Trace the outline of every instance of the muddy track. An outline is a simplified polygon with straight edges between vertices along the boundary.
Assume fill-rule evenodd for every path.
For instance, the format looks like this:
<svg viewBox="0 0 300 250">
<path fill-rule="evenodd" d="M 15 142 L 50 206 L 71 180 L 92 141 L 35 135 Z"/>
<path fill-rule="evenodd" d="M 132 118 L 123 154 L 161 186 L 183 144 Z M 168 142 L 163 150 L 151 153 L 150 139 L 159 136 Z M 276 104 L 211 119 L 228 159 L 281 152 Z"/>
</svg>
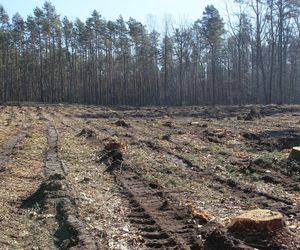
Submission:
<svg viewBox="0 0 300 250">
<path fill-rule="evenodd" d="M 44 113 L 41 107 L 37 106 L 39 107 L 36 107 L 37 116 L 39 120 L 44 121 L 48 121 L 48 119 L 46 118 Z"/>
<path fill-rule="evenodd" d="M 5 171 L 7 165 L 10 159 L 10 155 L 12 154 L 15 148 L 25 137 L 28 133 L 29 129 L 31 126 L 30 124 L 26 124 L 18 133 L 0 147 L 0 172 Z"/>
<path fill-rule="evenodd" d="M 288 174 L 282 170 L 278 169 L 274 169 L 268 162 L 265 162 L 261 159 L 256 159 L 252 160 L 250 159 L 246 160 L 242 160 L 235 158 L 230 162 L 234 165 L 239 165 L 238 171 L 241 173 L 247 172 L 260 174 L 261 180 L 266 183 L 277 184 L 282 186 L 285 191 L 300 191 L 299 177 L 295 177 Z M 181 160 L 185 163 L 193 170 L 198 171 L 200 167 L 195 165 L 187 159 L 171 151 L 164 148 L 159 147 L 155 146 L 152 142 L 144 141 L 151 148 L 153 148 L 157 151 L 161 150 L 166 152 L 168 154 L 177 158 Z M 281 150 L 283 148 L 291 148 L 294 146 L 299 145 L 299 138 L 293 137 L 284 137 L 278 139 L 276 146 L 272 146 L 275 148 L 277 147 Z M 177 150 L 184 151 L 184 148 L 178 143 L 170 139 L 168 139 L 169 142 L 175 145 Z M 206 137 L 210 142 L 212 141 L 220 143 L 220 138 L 213 136 L 211 139 L 208 135 Z M 248 133 L 241 133 L 242 137 L 246 134 L 251 136 L 255 136 L 254 134 Z M 288 162 L 286 161 L 277 164 L 284 164 L 285 167 Z M 205 135 L 202 139 L 205 141 Z M 265 171 L 270 169 L 273 171 Z M 271 197 L 268 194 L 267 197 Z M 261 191 L 259 194 L 262 195 Z M 201 168 L 202 171 L 205 170 Z M 245 190 L 249 188 L 246 187 Z"/>
<path fill-rule="evenodd" d="M 216 175 L 214 172 L 205 170 L 204 168 L 198 165 L 194 164 L 188 159 L 178 154 L 159 145 L 155 144 L 151 141 L 143 139 L 136 138 L 132 133 L 130 138 L 136 143 L 141 143 L 160 154 L 167 154 L 176 159 L 182 162 L 186 168 L 194 172 L 192 178 L 198 181 L 201 179 L 204 181 L 210 181 L 211 187 L 220 192 L 226 192 L 233 193 L 234 195 L 239 197 L 247 203 L 248 203 L 250 199 L 253 203 L 258 205 L 263 208 L 268 209 L 274 209 L 279 211 L 283 213 L 290 218 L 294 218 L 300 221 L 300 204 L 294 204 L 291 200 L 278 197 L 262 192 L 255 190 L 255 188 L 249 186 L 245 186 L 230 179 L 224 179 Z M 93 127 L 99 131 L 107 133 L 111 136 L 113 135 L 117 135 L 120 137 L 125 137 L 112 129 L 104 129 L 97 125 L 93 124 Z"/>
<path fill-rule="evenodd" d="M 291 218 L 295 218 L 300 220 L 300 204 L 294 204 L 291 200 L 285 199 L 266 193 L 255 190 L 255 188 L 248 186 L 241 185 L 241 184 L 230 179 L 224 179 L 218 176 L 212 171 L 208 171 L 202 167 L 198 165 L 194 164 L 188 159 L 178 154 L 159 145 L 155 144 L 151 141 L 143 139 L 138 139 L 132 133 L 131 139 L 137 143 L 141 143 L 160 154 L 162 153 L 167 154 L 176 159 L 182 162 L 187 168 L 196 173 L 192 175 L 195 180 L 203 179 L 205 181 L 209 180 L 211 184 L 211 187 L 221 192 L 230 192 L 239 197 L 247 202 L 250 198 L 253 203 L 258 205 L 263 208 L 270 209 L 274 209 L 278 210 L 286 215 Z M 115 135 L 122 136 L 112 129 L 103 129 L 96 125 L 93 126 L 98 130 L 103 131 L 111 135 Z M 182 149 L 182 147 L 176 143 L 177 149 Z"/>
<path fill-rule="evenodd" d="M 163 152 L 176 158 L 184 163 L 186 167 L 195 172 L 194 178 L 206 180 L 211 180 L 211 187 L 219 191 L 224 192 L 231 192 L 240 197 L 241 199 L 246 201 L 250 199 L 255 203 L 266 209 L 274 209 L 278 210 L 288 216 L 300 220 L 300 204 L 295 204 L 290 200 L 281 198 L 262 192 L 256 190 L 252 187 L 243 185 L 230 179 L 225 179 L 215 175 L 213 172 L 208 171 L 201 167 L 193 163 L 188 159 L 162 147 L 154 144 L 150 141 L 141 141 L 146 145 L 153 150 L 159 152 Z"/>
<path fill-rule="evenodd" d="M 224 227 L 216 223 L 208 223 L 204 220 L 195 222 L 192 214 L 185 206 L 181 205 L 175 198 L 168 194 L 158 185 L 147 181 L 141 176 L 135 172 L 133 167 L 126 164 L 123 160 L 121 152 L 117 150 L 104 151 L 104 161 L 107 165 L 109 170 L 114 176 L 117 182 L 125 194 L 128 198 L 131 212 L 129 216 L 131 223 L 135 225 L 140 229 L 146 249 L 205 249 L 209 250 L 226 249 L 253 249 L 245 245 L 240 241 L 229 234 Z M 222 234 L 219 239 L 220 241 L 217 245 L 211 244 L 210 240 L 214 233 L 218 233 Z M 199 224 L 201 224 L 201 230 L 197 229 Z"/>
<path fill-rule="evenodd" d="M 157 190 L 149 185 L 148 185 L 132 171 L 128 170 L 115 173 L 116 180 L 126 191 L 130 201 L 131 210 L 130 219 L 131 223 L 135 224 L 142 230 L 142 236 L 145 241 L 145 246 L 149 248 L 199 249 L 201 243 L 197 241 L 197 234 L 195 226 L 189 222 L 190 218 L 187 213 L 184 213 L 183 208 L 172 206 L 171 208 L 167 199 L 164 195 L 163 191 Z"/>
<path fill-rule="evenodd" d="M 111 128 L 104 128 L 94 124 L 91 125 L 97 130 L 106 133 L 113 136 L 123 137 L 127 139 L 130 134 L 130 139 L 135 143 L 141 144 L 141 143 L 160 154 L 167 154 L 171 156 L 176 161 L 181 161 L 185 167 L 194 173 L 190 176 L 196 181 L 202 180 L 208 182 L 210 187 L 222 193 L 231 193 L 247 204 L 250 201 L 255 204 L 262 208 L 269 209 L 277 210 L 283 213 L 291 219 L 295 219 L 300 220 L 300 205 L 296 204 L 292 201 L 288 199 L 278 197 L 267 193 L 261 192 L 256 190 L 255 187 L 243 185 L 231 179 L 225 179 L 216 175 L 213 171 L 209 171 L 202 167 L 198 165 L 194 164 L 188 159 L 179 154 L 167 149 L 148 140 L 142 138 L 138 138 L 132 133 L 123 135 Z M 299 187 L 293 185 L 289 187 Z M 180 151 L 180 145 L 177 145 Z"/>
<path fill-rule="evenodd" d="M 136 224 L 140 228 L 147 247 L 182 249 L 189 249 L 194 246 L 195 238 L 197 243 L 195 249 L 202 249 L 201 242 L 197 241 L 197 233 L 202 235 L 205 239 L 205 245 L 208 242 L 213 243 L 212 237 L 207 232 L 211 225 L 201 225 L 204 231 L 200 232 L 195 229 L 193 223 L 189 230 L 189 236 L 185 237 L 177 233 L 175 225 L 175 234 L 170 226 L 171 232 L 164 225 L 168 225 L 169 220 L 173 226 L 173 221 L 177 214 L 184 211 L 181 217 L 189 221 L 191 217 L 184 207 L 179 206 L 177 201 L 174 203 L 172 198 L 163 191 L 163 189 L 146 181 L 130 167 L 123 163 L 116 166 L 114 162 L 108 166 L 112 171 L 119 185 L 124 189 L 127 196 L 130 201 L 132 214 L 130 215 L 132 223 Z M 221 192 L 228 192 L 241 199 L 246 203 L 250 200 L 261 207 L 278 210 L 291 217 L 299 218 L 299 206 L 292 203 L 292 201 L 273 196 L 266 193 L 260 192 L 250 187 L 246 187 L 229 179 L 223 179 L 219 177 L 213 172 L 208 171 L 194 164 L 188 159 L 170 150 L 138 137 L 131 133 L 122 135 L 113 129 L 109 128 L 105 128 L 92 124 L 95 129 L 107 133 L 110 137 L 114 136 L 130 138 L 135 143 L 144 144 L 152 150 L 172 156 L 176 161 L 181 160 L 187 168 L 193 171 L 192 178 L 198 181 L 202 180 L 206 182 L 211 183 L 211 187 Z M 161 208 L 165 205 L 173 211 L 170 215 L 163 215 Z M 230 236 L 219 231 L 215 234 L 221 237 L 223 242 L 227 241 Z M 233 249 L 222 246 L 215 248 L 207 247 L 204 249 Z M 181 228 L 186 222 L 180 222 L 178 227 Z M 223 227 L 215 226 L 213 231 Z M 149 231 L 153 233 L 149 236 Z M 234 248 L 237 249 L 246 249 L 244 248 Z"/>
<path fill-rule="evenodd" d="M 48 149 L 46 153 L 45 160 L 44 173 L 45 179 L 37 191 L 25 200 L 23 202 L 23 207 L 26 208 L 33 207 L 37 202 L 43 210 L 41 212 L 55 213 L 56 223 L 59 225 L 54 234 L 54 239 L 55 243 L 59 249 L 97 249 L 95 243 L 87 231 L 85 225 L 79 220 L 79 216 L 76 205 L 73 198 L 70 195 L 69 188 L 66 178 L 67 172 L 63 162 L 59 159 L 58 152 L 58 134 L 54 126 L 48 123 Z"/>
<path fill-rule="evenodd" d="M 144 244 L 147 249 L 205 249 L 209 250 L 226 249 L 253 249 L 231 235 L 230 235 L 224 227 L 217 223 L 209 223 L 205 220 L 196 220 L 191 212 L 187 207 L 182 205 L 173 197 L 156 184 L 147 181 L 140 175 L 133 170 L 135 169 L 125 163 L 121 152 L 117 150 L 104 150 L 102 160 L 108 166 L 108 170 L 114 175 L 116 182 L 128 199 L 131 212 L 129 215 L 130 222 L 140 229 Z M 104 146 L 102 142 L 95 138 L 85 138 L 91 143 Z M 199 224 L 201 224 L 201 228 L 199 231 Z M 218 243 L 215 242 L 214 237 L 218 241 Z"/>
<path fill-rule="evenodd" d="M 277 185 L 281 185 L 284 190 L 287 191 L 300 191 L 300 178 L 298 177 L 291 176 L 286 173 L 281 173 L 281 169 L 274 169 L 274 167 L 270 166 L 269 167 L 270 163 L 266 162 L 262 159 L 259 159 L 259 158 L 252 161 L 250 160 L 246 160 L 248 161 L 236 159 L 231 160 L 231 164 L 236 165 L 240 166 L 239 167 L 237 171 L 248 177 L 249 173 L 254 173 L 259 175 L 262 181 L 266 183 L 276 184 Z"/>
<path fill-rule="evenodd" d="M 12 107 L 11 105 L 9 113 L 9 118 L 7 120 L 7 124 L 9 125 L 14 121 L 16 120 L 16 115 L 14 109 L 13 105 Z"/>
<path fill-rule="evenodd" d="M 72 132 L 78 133 L 80 132 L 80 128 L 76 127 L 73 126 L 64 121 L 65 117 L 65 113 L 64 115 L 60 110 L 56 110 L 58 111 L 54 113 L 54 112 L 49 113 L 49 114 L 53 120 L 57 119 L 59 123 L 61 123 L 64 127 L 69 128 L 72 130 L 74 131 Z"/>
<path fill-rule="evenodd" d="M 44 171 L 44 175 L 47 179 L 56 175 L 59 175 L 59 178 L 64 179 L 67 174 L 67 173 L 62 161 L 59 159 L 58 154 L 57 144 L 58 142 L 58 134 L 56 130 L 52 125 L 48 125 L 48 139 L 47 137 L 48 145 L 48 149 L 46 154 L 46 158 Z"/>
</svg>

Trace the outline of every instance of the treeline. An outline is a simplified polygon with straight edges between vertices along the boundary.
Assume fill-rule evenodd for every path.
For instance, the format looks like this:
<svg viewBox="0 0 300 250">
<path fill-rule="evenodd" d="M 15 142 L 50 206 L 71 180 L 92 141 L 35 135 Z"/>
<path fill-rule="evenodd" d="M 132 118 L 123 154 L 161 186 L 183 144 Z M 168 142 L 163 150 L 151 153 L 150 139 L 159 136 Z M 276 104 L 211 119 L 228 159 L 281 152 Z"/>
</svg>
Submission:
<svg viewBox="0 0 300 250">
<path fill-rule="evenodd" d="M 78 19 L 71 21 L 67 17 L 61 18 L 57 13 L 54 6 L 49 2 L 45 2 L 42 8 L 35 8 L 32 14 L 25 20 L 17 13 L 10 19 L 4 8 L 0 5 L 0 102 L 17 101 L 32 101 L 52 103 L 62 102 L 109 105 L 172 105 L 274 103 L 300 103 L 300 2 L 296 0 L 238 0 L 239 12 L 232 14 L 225 26 L 224 22 L 215 6 L 209 5 L 205 8 L 202 18 L 189 25 L 174 25 L 166 20 L 164 29 L 159 33 L 156 29 L 149 30 L 140 22 L 132 18 L 126 21 L 121 17 L 114 21 L 105 20 L 95 9 L 86 21 Z"/>
</svg>

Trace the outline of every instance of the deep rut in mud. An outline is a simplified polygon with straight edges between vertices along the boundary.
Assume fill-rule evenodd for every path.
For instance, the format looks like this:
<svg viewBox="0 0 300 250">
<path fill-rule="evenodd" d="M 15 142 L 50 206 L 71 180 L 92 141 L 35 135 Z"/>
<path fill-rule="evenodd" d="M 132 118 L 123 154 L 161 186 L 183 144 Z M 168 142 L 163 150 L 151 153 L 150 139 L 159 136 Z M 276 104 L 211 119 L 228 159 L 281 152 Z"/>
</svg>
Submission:
<svg viewBox="0 0 300 250">
<path fill-rule="evenodd" d="M 180 208 L 170 204 L 163 191 L 158 189 L 155 185 L 148 185 L 137 175 L 134 172 L 127 169 L 120 172 L 115 172 L 116 181 L 126 190 L 130 200 L 131 210 L 130 219 L 131 223 L 138 225 L 142 232 L 142 236 L 145 241 L 145 246 L 152 248 L 163 248 L 167 247 L 170 249 L 174 248 L 189 249 L 199 249 L 201 242 L 198 242 L 196 228 L 191 222 L 191 217 L 189 217 L 184 208 Z"/>
<path fill-rule="evenodd" d="M 240 241 L 229 234 L 223 226 L 217 223 L 209 223 L 204 219 L 196 223 L 193 215 L 186 206 L 180 204 L 175 198 L 168 194 L 159 185 L 147 181 L 141 176 L 134 171 L 133 167 L 126 164 L 123 160 L 122 154 L 119 150 L 113 149 L 103 150 L 103 155 L 101 159 L 108 166 L 108 170 L 113 174 L 117 182 L 129 200 L 131 212 L 129 216 L 131 223 L 137 226 L 142 231 L 141 235 L 144 241 L 144 245 L 149 249 L 205 249 L 209 250 L 226 249 L 253 249 L 245 245 Z M 217 244 L 211 241 L 215 234 L 220 233 Z M 201 224 L 201 229 L 199 230 L 199 224 Z"/>
</svg>

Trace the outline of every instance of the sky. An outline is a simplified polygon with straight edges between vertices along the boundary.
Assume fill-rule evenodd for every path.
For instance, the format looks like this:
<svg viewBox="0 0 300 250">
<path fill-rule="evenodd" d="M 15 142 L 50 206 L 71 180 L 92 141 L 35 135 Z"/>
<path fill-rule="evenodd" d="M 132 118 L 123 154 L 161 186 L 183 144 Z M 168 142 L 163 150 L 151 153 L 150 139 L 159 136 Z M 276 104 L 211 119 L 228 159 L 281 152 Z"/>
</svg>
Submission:
<svg viewBox="0 0 300 250">
<path fill-rule="evenodd" d="M 202 13 L 207 5 L 212 4 L 217 8 L 224 19 L 227 17 L 226 4 L 231 11 L 233 7 L 233 0 L 210 0 L 206 1 L 196 0 L 120 0 L 50 0 L 56 8 L 57 12 L 62 17 L 66 16 L 73 20 L 77 17 L 85 21 L 91 14 L 94 9 L 98 11 L 106 20 L 114 20 L 118 18 L 121 13 L 125 20 L 127 20 L 132 17 L 145 24 L 158 25 L 165 16 L 172 16 L 177 22 L 194 21 L 202 17 Z M 3 6 L 10 17 L 18 11 L 25 19 L 30 14 L 32 14 L 35 7 L 42 7 L 45 0 L 1 0 L 0 4 Z M 154 23 L 153 20 L 157 20 Z"/>
</svg>

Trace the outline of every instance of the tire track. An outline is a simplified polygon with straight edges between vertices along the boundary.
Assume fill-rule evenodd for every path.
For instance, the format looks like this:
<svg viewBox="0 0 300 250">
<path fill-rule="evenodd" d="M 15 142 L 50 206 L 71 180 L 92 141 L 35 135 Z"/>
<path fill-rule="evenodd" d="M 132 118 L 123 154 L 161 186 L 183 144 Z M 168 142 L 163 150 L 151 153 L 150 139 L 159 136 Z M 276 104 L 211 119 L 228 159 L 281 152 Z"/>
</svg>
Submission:
<svg viewBox="0 0 300 250">
<path fill-rule="evenodd" d="M 123 160 L 122 154 L 119 150 L 113 149 L 105 150 L 102 159 L 108 167 L 108 169 L 114 176 L 116 181 L 123 190 L 125 194 L 129 199 L 131 212 L 129 216 L 131 223 L 136 225 L 142 231 L 141 236 L 143 237 L 145 246 L 149 249 L 228 249 L 253 249 L 247 245 L 230 235 L 222 225 L 215 223 L 207 223 L 207 221 L 200 222 L 202 230 L 198 230 L 198 225 L 192 222 L 194 218 L 190 211 L 182 205 L 172 196 L 164 192 L 163 188 L 155 184 L 147 182 L 143 177 L 136 173 L 131 166 L 127 165 Z M 214 237 L 214 233 L 220 232 L 219 239 L 220 241 L 216 247 L 211 246 L 210 237 Z"/>
<path fill-rule="evenodd" d="M 37 191 L 25 200 L 23 202 L 23 207 L 27 208 L 33 206 L 37 203 L 40 204 L 41 208 L 46 211 L 55 213 L 56 222 L 58 226 L 54 235 L 56 239 L 55 243 L 59 249 L 81 249 L 92 250 L 97 249 L 96 244 L 88 233 L 83 223 L 79 220 L 79 216 L 74 199 L 70 196 L 68 184 L 66 180 L 67 171 L 63 163 L 58 156 L 58 134 L 55 127 L 49 123 L 48 126 L 48 149 L 46 153 L 44 171 L 45 181 L 42 183 Z"/>
<path fill-rule="evenodd" d="M 16 118 L 16 114 L 15 114 L 13 106 L 10 106 L 9 109 L 9 116 L 6 120 L 6 126 L 7 126 L 11 125 L 13 121 L 15 121 Z"/>
<path fill-rule="evenodd" d="M 146 146 L 150 149 L 160 154 L 165 154 L 169 155 L 177 161 L 182 162 L 185 167 L 193 172 L 192 178 L 198 181 L 201 179 L 207 182 L 208 180 L 212 184 L 212 188 L 218 191 L 223 191 L 232 193 L 236 196 L 243 200 L 247 203 L 249 200 L 263 208 L 268 209 L 275 209 L 283 213 L 290 218 L 300 220 L 300 204 L 296 204 L 290 200 L 274 196 L 267 193 L 261 192 L 256 190 L 252 187 L 243 185 L 230 179 L 225 179 L 218 176 L 211 171 L 209 171 L 200 166 L 193 163 L 188 159 L 179 154 L 172 152 L 174 151 L 169 150 L 162 146 L 156 144 L 149 140 L 142 138 L 137 138 L 134 134 L 130 133 L 130 139 L 136 143 L 142 144 Z M 93 124 L 92 125 L 96 130 L 107 133 L 111 136 L 116 135 L 119 137 L 125 137 L 111 128 L 101 128 L 99 125 Z M 178 147 L 181 145 L 177 145 Z"/>
<path fill-rule="evenodd" d="M 125 192 L 131 205 L 131 223 L 136 224 L 141 230 L 145 244 L 148 248 L 179 249 L 253 249 L 244 245 L 233 237 L 220 225 L 201 224 L 201 228 L 198 232 L 193 229 L 194 225 L 190 223 L 188 227 L 184 226 L 191 216 L 187 211 L 183 212 L 186 208 L 178 206 L 178 202 L 172 203 L 172 199 L 170 195 L 166 194 L 163 189 L 146 181 L 129 166 L 124 163 L 122 155 L 117 152 L 108 168 L 113 174 L 117 182 Z M 133 133 L 123 135 L 110 128 L 103 128 L 98 125 L 90 125 L 97 130 L 109 134 L 110 137 L 130 137 L 134 143 L 143 144 L 152 150 L 172 156 L 174 159 L 182 161 L 186 167 L 194 172 L 191 177 L 198 181 L 211 181 L 212 187 L 222 192 L 228 192 L 242 199 L 247 203 L 250 198 L 256 204 L 265 208 L 276 209 L 288 215 L 297 215 L 297 209 L 291 201 L 260 192 L 254 189 L 242 186 L 238 183 L 236 183 L 231 180 L 223 179 L 213 173 L 202 168 L 194 164 L 188 159 L 180 155 L 152 143 L 151 141 L 136 137 Z M 204 240 L 204 245 L 197 240 L 197 233 L 201 234 Z M 177 218 L 178 214 L 183 221 L 177 224 L 173 220 Z M 175 226 L 174 231 L 168 223 Z M 183 228 L 188 229 L 181 234 Z M 169 215 L 169 208 L 172 212 Z M 164 212 L 162 208 L 167 209 Z"/>
<path fill-rule="evenodd" d="M 0 151 L 0 172 L 2 172 L 6 170 L 6 166 L 8 163 L 13 152 L 16 147 L 25 137 L 28 133 L 29 129 L 31 126 L 31 124 L 27 124 L 23 126 L 23 127 L 19 132 L 8 141 L 1 146 Z"/>
<path fill-rule="evenodd" d="M 189 209 L 181 204 L 173 197 L 156 184 L 147 182 L 144 178 L 135 172 L 132 167 L 128 165 L 123 161 L 123 157 L 121 152 L 117 150 L 104 150 L 102 160 L 107 166 L 107 170 L 111 172 L 115 178 L 116 182 L 126 196 L 129 201 L 131 213 L 129 215 L 130 222 L 140 229 L 144 244 L 147 249 L 233 249 L 253 249 L 247 246 L 237 239 L 230 235 L 224 227 L 217 223 L 207 223 L 207 221 L 202 221 L 201 226 L 201 230 L 198 230 L 198 225 L 193 222 L 194 217 Z M 215 237 L 213 233 L 217 234 L 220 241 L 220 245 L 212 246 L 210 237 Z M 96 138 L 86 138 L 92 144 L 104 146 L 102 142 Z"/>
<path fill-rule="evenodd" d="M 242 185 L 234 180 L 229 179 L 225 179 L 214 174 L 213 172 L 205 170 L 205 169 L 193 163 L 188 159 L 169 150 L 163 147 L 153 144 L 153 141 L 143 140 L 145 141 L 140 141 L 153 150 L 159 153 L 163 152 L 179 160 L 189 169 L 195 173 L 193 177 L 198 179 L 208 180 L 212 183 L 217 183 L 222 185 L 213 185 L 211 186 L 217 190 L 226 189 L 226 192 L 231 192 L 235 195 L 246 201 L 250 199 L 255 203 L 266 209 L 276 209 L 291 218 L 300 219 L 300 204 L 294 204 L 293 201 L 287 199 L 281 198 L 262 192 L 258 191 L 253 188 L 249 186 Z"/>
</svg>

